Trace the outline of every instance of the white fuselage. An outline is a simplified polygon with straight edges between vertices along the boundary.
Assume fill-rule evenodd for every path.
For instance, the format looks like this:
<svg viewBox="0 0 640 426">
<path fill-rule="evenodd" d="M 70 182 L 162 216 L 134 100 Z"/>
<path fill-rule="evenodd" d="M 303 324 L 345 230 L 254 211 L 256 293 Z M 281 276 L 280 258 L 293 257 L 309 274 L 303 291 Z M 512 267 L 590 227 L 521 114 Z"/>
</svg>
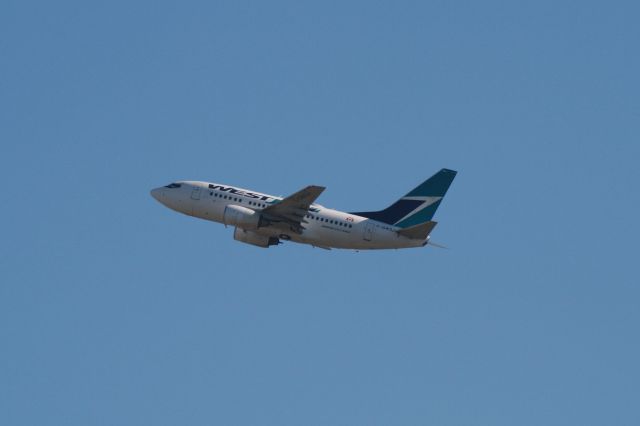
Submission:
<svg viewBox="0 0 640 426">
<path fill-rule="evenodd" d="M 420 247 L 425 245 L 429 239 L 411 239 L 399 234 L 394 226 L 363 217 L 340 211 L 326 208 L 317 204 L 312 204 L 303 224 L 304 230 L 300 233 L 292 232 L 288 225 L 276 224 L 258 228 L 255 232 L 261 235 L 324 248 L 335 248 L 360 250 Z M 270 205 L 279 202 L 281 198 L 240 188 L 207 182 L 191 181 L 181 181 L 178 188 L 159 187 L 151 191 L 153 197 L 167 207 L 184 214 L 202 219 L 223 223 L 225 208 L 230 205 L 241 206 L 258 212 Z"/>
</svg>

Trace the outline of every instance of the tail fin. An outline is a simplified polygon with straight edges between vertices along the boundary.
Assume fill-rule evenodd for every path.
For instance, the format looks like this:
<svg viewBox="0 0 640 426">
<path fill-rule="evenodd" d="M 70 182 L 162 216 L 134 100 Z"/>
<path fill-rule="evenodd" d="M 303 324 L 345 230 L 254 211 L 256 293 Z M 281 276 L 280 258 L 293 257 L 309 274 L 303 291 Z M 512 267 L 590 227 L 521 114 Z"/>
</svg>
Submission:
<svg viewBox="0 0 640 426">
<path fill-rule="evenodd" d="M 390 206 L 383 210 L 372 212 L 358 212 L 353 214 L 400 227 L 405 228 L 431 221 L 438 207 L 457 173 L 456 171 L 448 169 L 441 169 L 440 171 L 428 179 Z"/>
</svg>

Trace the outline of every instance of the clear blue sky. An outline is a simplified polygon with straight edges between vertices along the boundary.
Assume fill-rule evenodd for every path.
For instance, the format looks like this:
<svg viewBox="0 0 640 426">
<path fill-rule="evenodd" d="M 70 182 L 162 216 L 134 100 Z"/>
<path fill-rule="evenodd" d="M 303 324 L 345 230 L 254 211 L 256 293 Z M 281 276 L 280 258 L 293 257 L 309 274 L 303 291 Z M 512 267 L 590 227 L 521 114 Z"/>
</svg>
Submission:
<svg viewBox="0 0 640 426">
<path fill-rule="evenodd" d="M 636 2 L 191 2 L 37 2 L 6 0 L 0 4 L 0 168 L 2 183 L 0 262 L 0 425 L 23 425 L 635 425 L 640 424 L 640 294 L 638 272 L 640 152 L 640 9 Z M 182 178 L 222 182 L 283 196 L 311 183 L 328 186 L 319 203 L 350 211 L 382 208 L 444 166 L 460 171 L 438 213 L 434 239 L 451 247 L 378 252 L 326 251 L 290 244 L 264 250 L 232 241 L 232 229 L 173 213 L 150 198 L 149 189 Z"/>
</svg>

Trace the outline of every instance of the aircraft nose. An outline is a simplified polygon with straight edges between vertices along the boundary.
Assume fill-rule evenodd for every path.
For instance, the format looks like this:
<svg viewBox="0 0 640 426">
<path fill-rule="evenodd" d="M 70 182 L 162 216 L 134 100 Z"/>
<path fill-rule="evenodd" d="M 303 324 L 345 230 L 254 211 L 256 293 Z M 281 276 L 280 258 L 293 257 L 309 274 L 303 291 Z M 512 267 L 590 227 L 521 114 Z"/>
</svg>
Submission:
<svg viewBox="0 0 640 426">
<path fill-rule="evenodd" d="M 150 191 L 151 196 L 158 201 L 162 202 L 161 201 L 161 197 L 162 199 L 163 192 L 162 188 L 155 188 Z"/>
</svg>

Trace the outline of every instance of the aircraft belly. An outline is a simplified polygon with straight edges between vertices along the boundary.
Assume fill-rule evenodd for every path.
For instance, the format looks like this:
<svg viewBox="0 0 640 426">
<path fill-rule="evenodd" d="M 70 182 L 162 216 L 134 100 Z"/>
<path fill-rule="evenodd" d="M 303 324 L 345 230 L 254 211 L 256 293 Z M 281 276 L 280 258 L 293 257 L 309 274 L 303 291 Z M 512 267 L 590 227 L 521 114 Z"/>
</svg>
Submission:
<svg viewBox="0 0 640 426">
<path fill-rule="evenodd" d="M 364 249 L 365 247 L 361 245 L 352 229 L 347 230 L 339 229 L 334 229 L 326 226 L 313 224 L 315 225 L 310 227 L 299 237 L 301 242 L 317 246 L 344 249 Z"/>
</svg>

